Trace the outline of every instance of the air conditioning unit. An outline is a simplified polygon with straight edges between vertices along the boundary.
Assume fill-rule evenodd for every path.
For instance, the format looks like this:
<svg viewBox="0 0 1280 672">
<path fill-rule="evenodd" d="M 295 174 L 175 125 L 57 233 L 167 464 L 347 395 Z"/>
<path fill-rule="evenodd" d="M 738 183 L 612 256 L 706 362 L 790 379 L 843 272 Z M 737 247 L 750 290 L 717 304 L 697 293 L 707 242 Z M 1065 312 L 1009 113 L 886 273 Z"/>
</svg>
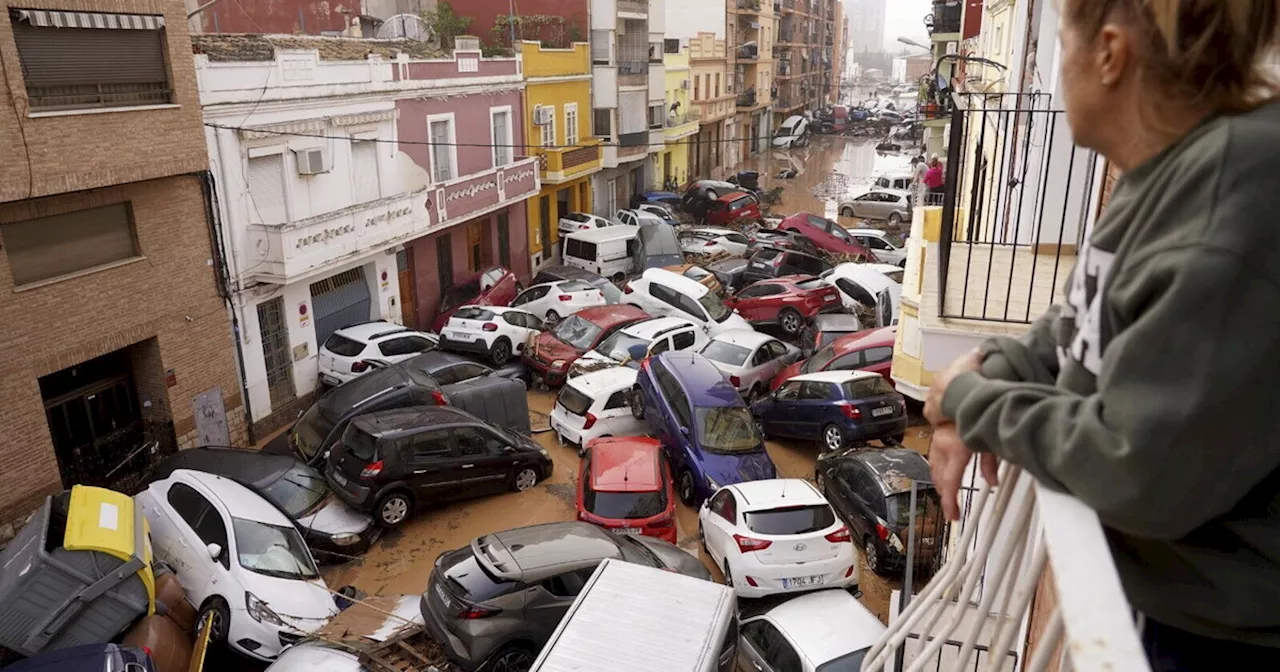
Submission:
<svg viewBox="0 0 1280 672">
<path fill-rule="evenodd" d="M 543 126 L 550 125 L 553 121 L 553 110 L 551 107 L 537 106 L 534 111 L 534 124 L 538 126 Z"/>
<path fill-rule="evenodd" d="M 689 90 L 690 86 L 690 80 L 686 79 L 681 81 L 681 89 Z"/>
<path fill-rule="evenodd" d="M 297 150 L 295 152 L 298 175 L 312 175 L 324 173 L 329 171 L 327 152 L 325 148 L 321 147 Z"/>
</svg>

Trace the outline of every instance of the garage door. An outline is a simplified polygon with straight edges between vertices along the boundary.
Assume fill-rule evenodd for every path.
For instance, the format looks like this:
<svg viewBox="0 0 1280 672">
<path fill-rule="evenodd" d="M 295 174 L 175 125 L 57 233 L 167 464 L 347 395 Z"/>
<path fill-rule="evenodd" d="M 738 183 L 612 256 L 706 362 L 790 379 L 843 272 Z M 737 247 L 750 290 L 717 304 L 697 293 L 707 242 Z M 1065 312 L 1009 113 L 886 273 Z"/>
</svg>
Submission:
<svg viewBox="0 0 1280 672">
<path fill-rule="evenodd" d="M 363 267 L 359 267 L 311 284 L 312 310 L 314 315 L 317 344 L 323 344 L 335 330 L 350 325 L 368 321 L 371 317 L 370 308 L 371 300 L 368 285 L 365 279 Z"/>
</svg>

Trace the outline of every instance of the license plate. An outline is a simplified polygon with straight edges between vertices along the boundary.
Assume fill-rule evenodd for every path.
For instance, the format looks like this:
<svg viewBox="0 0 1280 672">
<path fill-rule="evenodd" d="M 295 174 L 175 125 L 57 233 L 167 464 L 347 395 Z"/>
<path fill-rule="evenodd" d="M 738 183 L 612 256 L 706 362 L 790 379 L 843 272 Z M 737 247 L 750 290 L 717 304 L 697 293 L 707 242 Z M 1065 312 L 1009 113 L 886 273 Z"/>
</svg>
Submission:
<svg viewBox="0 0 1280 672">
<path fill-rule="evenodd" d="M 640 528 L 630 527 L 624 527 L 622 528 L 616 528 L 615 531 L 619 534 L 634 536 L 640 536 L 642 532 Z"/>
<path fill-rule="evenodd" d="M 872 417 L 879 417 L 883 416 L 890 415 L 894 412 L 894 407 L 882 407 L 872 410 Z"/>
<path fill-rule="evenodd" d="M 466 333 L 462 332 L 450 331 L 447 337 L 454 340 L 469 340 Z"/>
<path fill-rule="evenodd" d="M 334 480 L 342 486 L 346 486 L 348 483 L 348 479 L 340 473 L 334 472 L 333 474 Z"/>
<path fill-rule="evenodd" d="M 450 599 L 442 587 L 438 584 L 436 584 L 435 589 L 438 596 L 442 602 L 445 607 L 451 606 L 451 601 Z"/>
<path fill-rule="evenodd" d="M 333 377 L 326 374 L 323 374 L 321 377 L 322 381 L 329 385 L 334 386 L 339 385 L 341 381 Z"/>
<path fill-rule="evenodd" d="M 824 298 L 825 303 L 826 302 L 833 302 L 837 300 L 839 298 L 836 296 L 829 295 Z"/>
<path fill-rule="evenodd" d="M 810 576 L 786 578 L 782 579 L 783 588 L 793 588 L 822 585 L 824 581 L 824 577 L 820 575 Z"/>
</svg>

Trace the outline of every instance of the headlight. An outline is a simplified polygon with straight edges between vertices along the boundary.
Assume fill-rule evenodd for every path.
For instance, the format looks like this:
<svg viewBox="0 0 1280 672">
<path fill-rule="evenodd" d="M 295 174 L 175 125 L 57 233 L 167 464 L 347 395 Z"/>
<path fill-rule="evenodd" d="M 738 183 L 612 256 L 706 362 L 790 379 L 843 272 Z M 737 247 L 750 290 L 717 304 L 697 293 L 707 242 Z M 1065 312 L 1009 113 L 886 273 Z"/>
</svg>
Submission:
<svg viewBox="0 0 1280 672">
<path fill-rule="evenodd" d="M 341 533 L 339 534 L 331 535 L 331 541 L 338 546 L 348 546 L 359 542 L 361 538 L 359 534 L 353 533 Z"/>
<path fill-rule="evenodd" d="M 550 455 L 548 451 L 544 448 L 539 448 L 539 451 L 544 458 L 550 459 Z"/>
<path fill-rule="evenodd" d="M 711 490 L 718 490 L 721 486 L 714 479 L 709 476 L 707 476 L 706 480 L 708 485 Z"/>
<path fill-rule="evenodd" d="M 560 359 L 553 361 L 552 366 L 554 368 L 561 368 L 567 365 L 568 361 L 563 359 Z"/>
<path fill-rule="evenodd" d="M 283 620 L 269 608 L 266 603 L 259 599 L 251 593 L 247 592 L 245 594 L 246 608 L 247 612 L 255 621 L 262 622 L 278 626 L 285 626 Z"/>
</svg>

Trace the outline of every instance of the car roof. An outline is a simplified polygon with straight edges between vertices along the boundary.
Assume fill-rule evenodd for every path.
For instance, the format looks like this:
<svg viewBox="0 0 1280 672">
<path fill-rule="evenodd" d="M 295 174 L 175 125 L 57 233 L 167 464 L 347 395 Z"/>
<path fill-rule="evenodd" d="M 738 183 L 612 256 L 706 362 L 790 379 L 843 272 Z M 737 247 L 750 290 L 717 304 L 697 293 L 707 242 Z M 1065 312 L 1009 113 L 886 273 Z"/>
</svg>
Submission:
<svg viewBox="0 0 1280 672">
<path fill-rule="evenodd" d="M 593 306 L 578 311 L 574 314 L 582 318 L 606 329 L 619 324 L 624 324 L 636 321 L 650 316 L 640 308 L 627 304 Z"/>
<path fill-rule="evenodd" d="M 723 374 L 711 360 L 700 354 L 686 351 L 667 351 L 659 354 L 657 358 L 673 376 L 677 378 L 688 395 L 693 406 L 698 407 L 745 407 L 745 404 L 735 388 L 726 381 Z"/>
<path fill-rule="evenodd" d="M 606 531 L 590 523 L 576 521 L 548 523 L 512 529 L 481 536 L 472 541 L 471 547 L 477 558 L 496 575 L 512 580 L 535 581 L 563 572 L 596 565 L 605 558 L 621 558 L 621 551 L 616 540 Z"/>
<path fill-rule="evenodd" d="M 660 316 L 638 321 L 623 328 L 626 334 L 645 339 L 652 339 L 671 330 L 682 327 L 697 327 L 694 323 L 685 319 L 668 316 Z"/>
<path fill-rule="evenodd" d="M 835 351 L 842 354 L 846 352 L 871 347 L 887 345 L 893 346 L 896 335 L 896 325 L 872 329 L 868 329 L 841 337 L 830 343 Z"/>
<path fill-rule="evenodd" d="M 869 235 L 879 237 L 885 237 L 889 234 L 883 230 L 872 228 L 848 228 L 847 230 L 850 234 Z M 892 191 L 890 190 L 880 190 L 883 191 Z M 863 264 L 867 266 L 871 264 Z"/>
<path fill-rule="evenodd" d="M 887 449 L 857 450 L 848 457 L 865 463 L 877 476 L 883 492 L 888 495 L 910 492 L 913 481 L 933 487 L 927 459 L 916 451 L 905 448 L 885 448 Z"/>
<path fill-rule="evenodd" d="M 469 304 L 459 307 L 459 311 L 462 308 L 476 308 L 482 310 L 490 311 L 496 315 L 502 315 L 510 312 L 532 314 L 528 311 L 519 307 L 470 304 Z M 542 284 L 552 284 L 550 283 L 539 283 Z"/>
<path fill-rule="evenodd" d="M 428 374 L 438 371 L 447 367 L 463 363 L 476 363 L 471 360 L 459 355 L 436 350 L 422 353 L 400 363 L 400 364 Z"/>
<path fill-rule="evenodd" d="M 572 221 L 585 222 L 597 219 L 606 219 L 593 214 L 581 212 L 571 212 L 560 218 L 563 219 L 568 219 Z"/>
<path fill-rule="evenodd" d="M 412 330 L 404 326 L 385 321 L 372 321 L 343 327 L 334 331 L 343 337 L 362 342 L 368 342 L 391 335 Z"/>
<path fill-rule="evenodd" d="M 264 487 L 274 482 L 287 471 L 301 464 L 291 456 L 254 450 L 214 447 L 198 447 L 180 451 L 166 458 L 156 467 L 155 471 L 167 473 L 181 469 L 214 473 L 242 483 L 251 484 L 256 487 Z"/>
<path fill-rule="evenodd" d="M 717 200 L 727 202 L 731 202 L 740 198 L 750 195 L 749 192 L 738 190 L 719 197 Z"/>
<path fill-rule="evenodd" d="M 716 227 L 697 227 L 685 230 L 688 233 L 721 236 L 738 232 L 731 229 Z"/>
<path fill-rule="evenodd" d="M 637 234 L 637 226 L 615 225 L 567 233 L 561 236 L 566 239 L 575 239 L 585 242 L 597 243 L 623 239 L 634 238 Z"/>
<path fill-rule="evenodd" d="M 660 468 L 661 444 L 657 439 L 646 437 L 624 437 L 589 443 L 588 449 L 591 456 L 590 475 L 592 489 L 605 492 L 650 492 L 661 489 L 663 484 Z"/>
<path fill-rule="evenodd" d="M 424 405 L 380 411 L 359 416 L 353 420 L 353 424 L 369 435 L 376 436 L 439 424 L 484 423 L 471 414 L 453 406 L 434 406 Z"/>
<path fill-rule="evenodd" d="M 771 335 L 750 329 L 730 329 L 721 332 L 710 339 L 713 341 L 720 341 L 747 348 L 754 349 L 766 343 L 777 339 Z"/>
<path fill-rule="evenodd" d="M 843 313 L 826 313 L 817 315 L 812 318 L 812 323 L 814 327 L 820 331 L 828 331 L 857 330 L 861 324 L 857 316 L 855 315 Z"/>
<path fill-rule="evenodd" d="M 641 276 L 644 280 L 660 282 L 667 286 L 698 299 L 711 291 L 699 282 L 675 272 L 660 268 L 652 268 L 645 271 Z"/>
<path fill-rule="evenodd" d="M 835 277 L 842 277 L 864 285 L 874 294 L 892 285 L 898 284 L 879 270 L 865 268 L 865 264 L 846 262 L 835 266 L 830 274 Z"/>
<path fill-rule="evenodd" d="M 222 503 L 227 512 L 233 517 L 287 527 L 292 527 L 293 523 L 275 506 L 250 489 L 231 479 L 210 473 L 184 469 L 174 471 L 170 478 L 180 476 L 197 482 Z"/>
<path fill-rule="evenodd" d="M 879 378 L 880 374 L 873 372 L 861 370 L 840 370 L 838 371 L 824 371 L 800 375 L 790 378 L 788 382 L 797 381 L 826 382 L 839 384 L 861 379 Z"/>
<path fill-rule="evenodd" d="M 569 379 L 566 384 L 594 398 L 604 394 L 610 394 L 624 388 L 628 389 L 636 383 L 637 372 L 634 368 L 623 366 L 611 366 L 611 367 L 595 370 Z"/>
<path fill-rule="evenodd" d="M 870 189 L 865 193 L 886 193 L 898 196 L 907 197 L 912 194 L 907 190 L 877 187 Z"/>
<path fill-rule="evenodd" d="M 840 656 L 872 646 L 882 638 L 887 628 L 847 590 L 829 589 L 804 594 L 788 600 L 769 610 L 766 615 L 815 666 L 819 666 Z"/>
<path fill-rule="evenodd" d="M 827 504 L 826 500 L 813 486 L 803 479 L 787 478 L 776 478 L 763 480 L 748 481 L 726 486 L 734 491 L 741 505 L 738 511 L 755 511 L 772 509 L 787 506 L 810 506 Z"/>
</svg>

